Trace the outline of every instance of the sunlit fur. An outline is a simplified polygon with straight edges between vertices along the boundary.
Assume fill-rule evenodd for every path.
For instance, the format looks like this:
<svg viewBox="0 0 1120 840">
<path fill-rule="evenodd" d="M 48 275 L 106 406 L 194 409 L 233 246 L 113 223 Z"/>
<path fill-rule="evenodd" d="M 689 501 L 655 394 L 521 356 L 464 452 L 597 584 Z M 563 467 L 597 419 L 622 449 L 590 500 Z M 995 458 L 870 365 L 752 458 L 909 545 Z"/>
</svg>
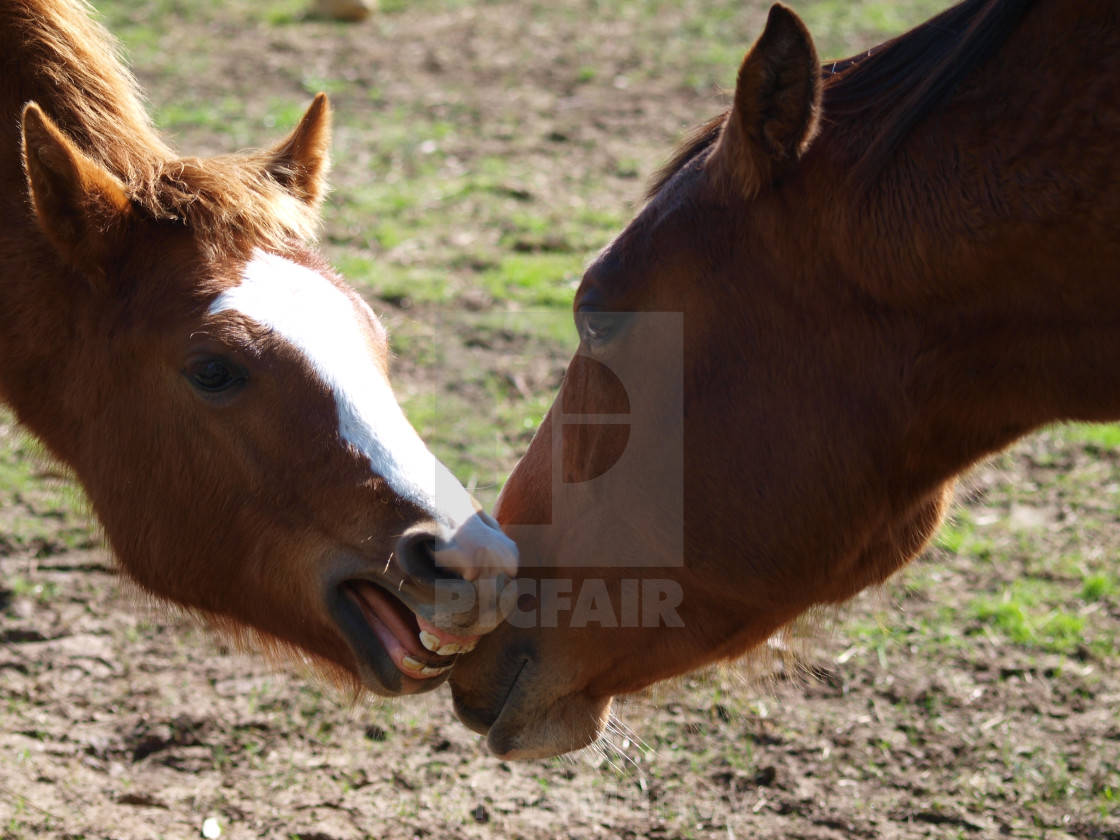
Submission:
<svg viewBox="0 0 1120 840">
<path fill-rule="evenodd" d="M 922 550 L 945 514 L 957 474 L 1040 425 L 1068 419 L 1103 421 L 1120 419 L 1120 145 L 1120 6 L 1088 0 L 967 0 L 921 27 L 855 58 L 805 68 L 816 53 L 804 25 L 783 6 L 772 9 L 765 32 L 743 61 L 731 110 L 698 129 L 656 179 L 646 207 L 587 268 L 574 307 L 635 313 L 613 337 L 580 350 L 607 363 L 650 361 L 625 387 L 654 393 L 680 372 L 684 382 L 683 419 L 649 414 L 657 432 L 619 446 L 590 424 L 562 443 L 565 476 L 625 455 L 646 466 L 621 493 L 566 492 L 567 507 L 552 508 L 552 422 L 558 412 L 587 415 L 602 411 L 608 382 L 570 366 L 556 402 L 504 489 L 495 514 L 520 545 L 527 576 L 569 578 L 671 577 L 683 588 L 682 628 L 502 627 L 457 668 L 452 683 L 459 715 L 506 757 L 540 756 L 580 747 L 597 736 L 609 697 L 759 648 L 780 631 L 883 581 Z M 657 357 L 659 337 L 641 329 L 643 312 L 683 312 L 683 369 Z M 684 503 L 675 519 L 664 514 L 661 454 L 684 444 Z M 684 564 L 658 545 L 675 524 L 684 530 Z"/>
<path fill-rule="evenodd" d="M 318 205 L 325 192 L 325 168 L 310 180 L 306 194 L 295 194 L 285 186 L 293 174 L 283 168 L 292 162 L 277 161 L 270 152 L 202 159 L 180 156 L 160 138 L 142 104 L 136 82 L 117 59 L 115 41 L 89 16 L 87 7 L 76 0 L 30 0 L 26 2 L 6 2 L 0 11 L 5 49 L 14 50 L 34 61 L 38 80 L 23 87 L 22 97 L 51 107 L 50 117 L 85 153 L 119 177 L 128 187 L 129 196 L 153 219 L 178 220 L 189 225 L 204 246 L 218 253 L 232 247 L 279 246 L 291 238 L 311 238 L 318 224 Z M 9 119 L 3 127 L 4 156 L 16 148 L 9 141 L 9 133 L 17 126 Z M 325 133 L 314 141 L 325 165 L 327 137 Z"/>
</svg>

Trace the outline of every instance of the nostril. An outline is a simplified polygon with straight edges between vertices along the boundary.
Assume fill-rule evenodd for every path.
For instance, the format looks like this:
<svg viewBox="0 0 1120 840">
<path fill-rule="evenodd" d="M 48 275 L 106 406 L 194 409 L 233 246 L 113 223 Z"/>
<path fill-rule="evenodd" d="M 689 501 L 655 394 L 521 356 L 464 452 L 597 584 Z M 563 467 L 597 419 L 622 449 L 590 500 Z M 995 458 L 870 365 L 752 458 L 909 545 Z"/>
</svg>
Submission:
<svg viewBox="0 0 1120 840">
<path fill-rule="evenodd" d="M 397 543 L 396 556 L 401 569 L 415 582 L 432 584 L 441 580 L 460 580 L 459 575 L 440 566 L 436 558 L 436 548 L 439 543 L 437 535 L 426 532 L 405 534 Z"/>
<path fill-rule="evenodd" d="M 501 530 L 494 519 L 479 512 L 450 532 L 433 521 L 411 527 L 398 541 L 396 553 L 398 567 L 416 583 L 434 585 L 441 581 L 465 581 L 473 583 L 482 578 L 511 577 L 516 574 L 518 555 L 516 546 Z"/>
</svg>

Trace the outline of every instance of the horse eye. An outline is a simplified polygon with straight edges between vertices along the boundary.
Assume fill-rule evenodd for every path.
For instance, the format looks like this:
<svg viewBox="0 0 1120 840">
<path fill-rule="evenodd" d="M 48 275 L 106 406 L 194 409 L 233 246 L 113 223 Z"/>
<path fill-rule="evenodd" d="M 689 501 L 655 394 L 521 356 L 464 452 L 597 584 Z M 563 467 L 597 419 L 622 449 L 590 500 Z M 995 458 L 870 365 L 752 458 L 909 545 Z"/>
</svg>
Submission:
<svg viewBox="0 0 1120 840">
<path fill-rule="evenodd" d="M 576 314 L 577 329 L 582 339 L 590 344 L 600 343 L 608 339 L 614 331 L 619 319 L 619 314 L 592 310 L 581 310 Z"/>
<path fill-rule="evenodd" d="M 216 393 L 224 391 L 244 381 L 246 376 L 226 361 L 217 357 L 206 357 L 189 362 L 186 373 L 190 380 L 198 389 L 208 393 Z"/>
</svg>

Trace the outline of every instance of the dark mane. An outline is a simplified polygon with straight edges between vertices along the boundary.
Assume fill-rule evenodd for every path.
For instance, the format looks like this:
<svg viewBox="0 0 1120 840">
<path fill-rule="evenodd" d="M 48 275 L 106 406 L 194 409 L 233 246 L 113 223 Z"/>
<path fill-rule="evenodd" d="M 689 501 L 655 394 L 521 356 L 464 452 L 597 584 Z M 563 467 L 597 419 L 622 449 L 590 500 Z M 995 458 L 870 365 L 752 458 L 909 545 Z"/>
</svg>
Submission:
<svg viewBox="0 0 1120 840">
<path fill-rule="evenodd" d="M 862 55 L 825 65 L 824 109 L 826 114 L 842 113 L 849 119 L 874 112 L 883 126 L 858 161 L 854 174 L 856 181 L 865 184 L 875 177 L 912 129 L 925 117 L 945 102 L 975 69 L 997 52 L 1026 11 L 1036 0 L 964 0 L 932 19 Z"/>
<path fill-rule="evenodd" d="M 293 196 L 278 180 L 285 172 L 268 174 L 266 153 L 209 159 L 181 158 L 160 138 L 147 113 L 137 83 L 120 60 L 116 40 L 90 16 L 91 9 L 81 0 L 22 0 L 0 8 L 0 37 L 20 46 L 19 80 L 13 82 L 22 100 L 3 104 L 20 109 L 26 99 L 34 99 L 54 122 L 89 156 L 119 177 L 137 208 L 152 218 L 180 221 L 193 231 L 204 249 L 211 251 L 280 244 L 292 237 L 303 239 L 312 237 L 318 222 L 317 209 Z M 13 126 L 19 123 L 14 113 L 7 116 Z"/>
<path fill-rule="evenodd" d="M 719 137 L 728 112 L 725 111 L 707 122 L 694 128 L 680 144 L 669 161 L 657 170 L 646 191 L 645 199 L 649 200 L 658 194 L 665 185 L 677 172 L 698 155 L 712 146 Z"/>
<path fill-rule="evenodd" d="M 897 37 L 859 55 L 822 65 L 825 119 L 842 113 L 848 119 L 874 113 L 882 128 L 858 160 L 853 174 L 855 182 L 865 184 L 874 178 L 912 129 L 926 116 L 943 104 L 973 71 L 996 52 L 1035 0 L 964 0 L 930 20 Z M 694 131 L 678 149 L 671 160 L 654 176 L 646 197 L 653 197 L 680 168 L 714 143 L 727 116 L 725 112 Z"/>
</svg>

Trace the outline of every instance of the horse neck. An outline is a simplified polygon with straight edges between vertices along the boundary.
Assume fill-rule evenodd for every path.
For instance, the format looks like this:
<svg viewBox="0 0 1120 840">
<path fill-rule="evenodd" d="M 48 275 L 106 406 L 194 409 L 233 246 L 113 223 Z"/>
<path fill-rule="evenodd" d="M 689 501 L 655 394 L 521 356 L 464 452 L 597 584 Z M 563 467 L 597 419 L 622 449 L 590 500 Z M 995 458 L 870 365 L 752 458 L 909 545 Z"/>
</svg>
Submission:
<svg viewBox="0 0 1120 840">
<path fill-rule="evenodd" d="M 866 193 L 855 195 L 848 206 L 822 209 L 836 224 L 838 260 L 866 297 L 901 326 L 909 425 L 897 463 L 941 480 L 1042 424 L 1071 419 L 1099 421 L 1120 419 L 1120 162 L 1113 139 L 1120 135 L 1120 22 L 1112 4 L 1089 4 L 1079 16 L 1057 3 L 1040 5 L 1024 19 L 1009 42 L 939 111 L 928 116 L 904 142 Z M 824 139 L 833 163 L 856 157 L 869 129 L 866 119 L 859 125 L 837 122 Z"/>
</svg>

